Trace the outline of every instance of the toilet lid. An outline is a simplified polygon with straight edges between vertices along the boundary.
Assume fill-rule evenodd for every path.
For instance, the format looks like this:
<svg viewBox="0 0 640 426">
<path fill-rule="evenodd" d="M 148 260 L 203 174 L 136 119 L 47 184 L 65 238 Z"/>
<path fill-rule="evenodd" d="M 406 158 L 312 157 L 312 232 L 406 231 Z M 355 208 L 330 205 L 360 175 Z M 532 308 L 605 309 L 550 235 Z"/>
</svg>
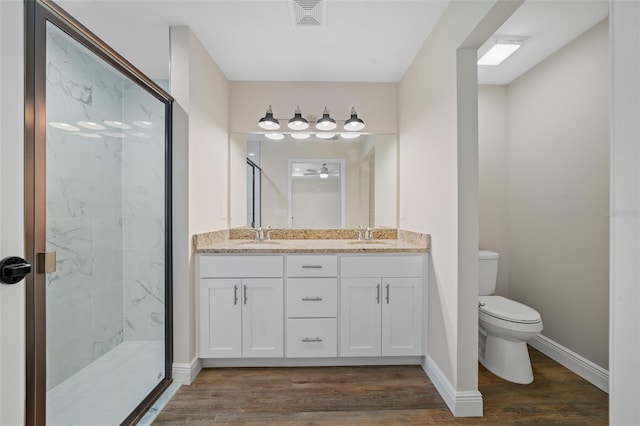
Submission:
<svg viewBox="0 0 640 426">
<path fill-rule="evenodd" d="M 482 312 L 493 317 L 511 322 L 530 324 L 540 322 L 541 320 L 540 314 L 535 310 L 530 307 L 515 301 L 499 296 L 480 296 L 479 299 L 480 304 L 479 309 Z"/>
</svg>

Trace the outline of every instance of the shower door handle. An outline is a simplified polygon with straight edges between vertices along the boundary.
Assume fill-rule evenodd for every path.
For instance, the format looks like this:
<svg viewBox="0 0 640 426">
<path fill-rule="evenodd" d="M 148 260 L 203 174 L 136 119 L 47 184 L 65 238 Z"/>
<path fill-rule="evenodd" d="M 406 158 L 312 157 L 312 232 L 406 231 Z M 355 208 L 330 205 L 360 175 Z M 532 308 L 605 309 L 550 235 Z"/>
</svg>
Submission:
<svg viewBox="0 0 640 426">
<path fill-rule="evenodd" d="M 26 262 L 23 258 L 14 256 L 10 257 L 6 257 L 0 261 L 0 282 L 7 284 L 14 284 L 19 282 L 28 274 L 32 272 L 32 265 Z"/>
</svg>

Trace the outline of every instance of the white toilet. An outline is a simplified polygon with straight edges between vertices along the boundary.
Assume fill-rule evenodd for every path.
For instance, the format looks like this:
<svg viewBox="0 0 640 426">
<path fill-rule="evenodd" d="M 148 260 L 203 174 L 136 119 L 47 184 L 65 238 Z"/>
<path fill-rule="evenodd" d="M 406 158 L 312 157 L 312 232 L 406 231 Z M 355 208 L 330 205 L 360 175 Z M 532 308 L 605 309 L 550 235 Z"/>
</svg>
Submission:
<svg viewBox="0 0 640 426">
<path fill-rule="evenodd" d="M 499 257 L 498 253 L 480 249 L 479 254 L 479 360 L 482 365 L 497 376 L 514 383 L 527 384 L 533 382 L 533 375 L 526 342 L 534 338 L 542 331 L 543 327 L 541 316 L 537 311 L 521 303 L 493 294 L 495 290 Z"/>
</svg>

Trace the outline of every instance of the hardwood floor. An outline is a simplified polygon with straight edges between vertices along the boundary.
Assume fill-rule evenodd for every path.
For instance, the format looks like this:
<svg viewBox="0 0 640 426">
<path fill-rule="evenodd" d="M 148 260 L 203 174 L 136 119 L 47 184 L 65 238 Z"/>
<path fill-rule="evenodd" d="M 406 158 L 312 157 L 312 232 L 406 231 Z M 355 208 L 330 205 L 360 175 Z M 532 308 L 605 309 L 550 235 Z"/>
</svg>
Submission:
<svg viewBox="0 0 640 426">
<path fill-rule="evenodd" d="M 530 352 L 535 379 L 534 383 L 525 386 L 509 383 L 493 375 L 480 365 L 479 388 L 483 395 L 484 418 L 456 418 L 451 415 L 446 405 L 432 384 L 419 366 L 276 368 L 236 368 L 203 370 L 191 386 L 182 386 L 153 423 L 160 425 L 221 425 L 228 424 L 265 425 L 356 425 L 531 424 L 607 425 L 608 421 L 608 395 L 532 348 Z"/>
</svg>

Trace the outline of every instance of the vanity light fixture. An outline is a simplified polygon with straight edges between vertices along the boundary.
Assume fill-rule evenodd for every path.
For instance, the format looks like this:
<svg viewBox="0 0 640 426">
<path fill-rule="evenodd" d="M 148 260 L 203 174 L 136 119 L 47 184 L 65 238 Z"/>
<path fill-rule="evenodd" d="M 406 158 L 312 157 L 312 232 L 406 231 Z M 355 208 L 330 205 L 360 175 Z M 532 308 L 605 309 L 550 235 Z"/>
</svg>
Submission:
<svg viewBox="0 0 640 426">
<path fill-rule="evenodd" d="M 301 112 L 299 107 L 298 105 L 295 111 L 294 116 L 294 117 L 290 119 L 288 123 L 288 127 L 293 130 L 303 130 L 308 129 L 309 125 L 307 120 L 301 116 Z"/>
<path fill-rule="evenodd" d="M 349 119 L 347 120 L 346 121 L 344 125 L 344 129 L 348 131 L 358 131 L 363 129 L 365 125 L 364 126 L 364 121 L 362 119 L 358 118 L 357 113 L 354 106 L 351 110 L 351 115 Z"/>
<path fill-rule="evenodd" d="M 265 116 L 260 119 L 258 125 L 262 128 L 268 130 L 276 130 L 280 128 L 279 121 L 273 116 L 272 108 L 270 104 L 267 110 Z"/>
<path fill-rule="evenodd" d="M 297 106 L 293 117 L 288 120 L 287 127 L 295 132 L 290 133 L 291 137 L 295 139 L 306 139 L 312 134 L 306 130 L 310 127 L 310 121 L 303 117 L 299 106 Z M 320 132 L 325 132 L 333 130 L 337 128 L 336 120 L 331 117 L 326 105 L 321 118 L 315 121 L 315 116 L 311 121 Z M 362 130 L 365 126 L 364 121 L 358 117 L 355 107 L 352 107 L 349 119 L 342 121 L 344 129 L 350 133 Z M 261 128 L 269 131 L 273 131 L 280 128 L 279 120 L 274 117 L 271 104 L 267 110 L 265 116 L 259 119 L 258 124 Z M 321 139 L 330 139 L 334 137 L 335 133 L 317 133 L 316 136 Z M 346 138 L 355 138 L 361 134 L 343 136 Z M 283 139 L 278 136 L 276 140 Z"/>
<path fill-rule="evenodd" d="M 497 37 L 494 42 L 494 45 L 478 60 L 477 64 L 480 65 L 497 66 L 505 60 L 512 54 L 521 47 L 526 38 L 522 37 Z"/>
<path fill-rule="evenodd" d="M 315 126 L 317 130 L 325 131 L 332 130 L 336 128 L 336 121 L 332 118 L 330 117 L 329 112 L 326 106 L 325 106 L 322 117 L 317 122 Z"/>
</svg>

